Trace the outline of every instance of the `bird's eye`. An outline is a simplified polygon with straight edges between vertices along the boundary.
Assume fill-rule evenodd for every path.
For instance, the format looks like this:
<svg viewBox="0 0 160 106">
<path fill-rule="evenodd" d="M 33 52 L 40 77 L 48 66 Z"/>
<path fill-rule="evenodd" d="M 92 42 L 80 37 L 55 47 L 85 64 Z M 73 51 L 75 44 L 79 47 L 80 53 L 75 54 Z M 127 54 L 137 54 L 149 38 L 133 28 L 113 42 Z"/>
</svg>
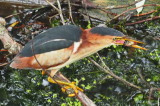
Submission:
<svg viewBox="0 0 160 106">
<path fill-rule="evenodd" d="M 112 39 L 115 41 L 116 40 L 122 40 L 124 38 L 120 37 L 117 37 Z"/>
</svg>

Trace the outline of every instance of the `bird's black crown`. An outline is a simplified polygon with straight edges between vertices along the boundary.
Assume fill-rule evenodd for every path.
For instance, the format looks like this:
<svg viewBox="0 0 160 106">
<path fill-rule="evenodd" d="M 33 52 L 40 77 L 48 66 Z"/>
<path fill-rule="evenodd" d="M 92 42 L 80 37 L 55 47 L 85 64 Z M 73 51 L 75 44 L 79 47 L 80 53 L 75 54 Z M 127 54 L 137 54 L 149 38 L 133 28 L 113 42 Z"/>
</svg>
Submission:
<svg viewBox="0 0 160 106">
<path fill-rule="evenodd" d="M 125 35 L 121 32 L 112 28 L 100 27 L 95 27 L 91 29 L 90 32 L 94 34 L 98 34 L 102 35 L 106 36 L 104 35 L 117 36 L 123 36 Z"/>
</svg>

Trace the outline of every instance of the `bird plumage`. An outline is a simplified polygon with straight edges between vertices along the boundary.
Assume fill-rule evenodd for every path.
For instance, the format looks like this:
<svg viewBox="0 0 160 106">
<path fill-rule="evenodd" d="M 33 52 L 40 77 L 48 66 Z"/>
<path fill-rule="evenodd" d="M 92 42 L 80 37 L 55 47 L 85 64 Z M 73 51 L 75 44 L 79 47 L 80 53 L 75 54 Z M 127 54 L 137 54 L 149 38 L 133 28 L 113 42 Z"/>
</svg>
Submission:
<svg viewBox="0 0 160 106">
<path fill-rule="evenodd" d="M 100 27 L 95 27 L 91 29 L 90 32 L 94 34 L 100 34 L 102 36 L 108 35 L 113 36 L 123 36 L 125 35 L 121 32 L 112 28 Z"/>
<path fill-rule="evenodd" d="M 111 28 L 101 27 L 95 27 L 90 29 L 86 29 L 84 30 L 78 27 L 79 26 L 69 25 L 65 25 L 63 26 L 62 26 L 51 28 L 44 32 L 38 35 L 32 40 L 26 44 L 20 53 L 14 58 L 12 63 L 10 65 L 11 67 L 16 68 L 22 69 L 26 68 L 43 69 L 51 69 L 58 70 L 63 67 L 83 58 L 88 56 L 106 47 L 116 44 L 116 43 L 113 38 L 121 37 L 121 38 L 125 35 L 121 32 Z M 121 41 L 121 39 L 116 42 L 123 44 L 126 41 L 123 39 Z"/>
<path fill-rule="evenodd" d="M 27 57 L 34 56 L 32 55 L 40 54 L 56 50 L 58 50 L 70 47 L 74 42 L 79 42 L 82 31 L 79 27 L 71 25 L 67 25 L 59 27 L 51 28 L 35 37 L 35 38 L 26 44 L 20 53 L 20 56 Z"/>
<path fill-rule="evenodd" d="M 135 44 L 140 43 L 142 43 L 141 42 L 126 38 L 123 33 L 114 29 L 110 28 L 102 27 L 96 27 L 84 30 L 76 26 L 70 25 L 63 25 L 65 26 L 61 26 L 49 29 L 46 31 L 38 35 L 32 40 L 26 44 L 20 53 L 14 58 L 12 63 L 10 65 L 11 67 L 21 69 L 30 68 L 44 70 L 50 70 L 49 74 L 48 81 L 52 83 L 56 83 L 60 84 L 64 86 L 63 91 L 67 92 L 67 88 L 68 89 L 72 88 L 75 91 L 67 96 L 73 96 L 77 95 L 79 91 L 77 90 L 84 91 L 78 87 L 77 87 L 72 83 L 68 83 L 58 80 L 54 81 L 52 77 L 53 77 L 58 70 L 72 63 L 88 56 L 106 47 L 108 47 L 112 45 L 122 45 L 129 46 L 146 50 L 146 49 L 141 47 Z M 41 71 L 44 72 L 49 72 L 47 71 Z"/>
</svg>

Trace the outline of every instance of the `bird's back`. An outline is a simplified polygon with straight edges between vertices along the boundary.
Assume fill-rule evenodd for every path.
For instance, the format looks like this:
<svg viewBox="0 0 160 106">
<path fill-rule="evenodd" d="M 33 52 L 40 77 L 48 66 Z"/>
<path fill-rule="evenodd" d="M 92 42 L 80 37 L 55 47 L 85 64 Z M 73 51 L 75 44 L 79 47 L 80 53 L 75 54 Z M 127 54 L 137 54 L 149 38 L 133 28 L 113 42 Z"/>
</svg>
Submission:
<svg viewBox="0 0 160 106">
<path fill-rule="evenodd" d="M 70 46 L 75 42 L 77 42 L 81 39 L 80 38 L 82 32 L 80 28 L 76 26 L 72 25 L 63 25 L 65 26 L 54 27 L 56 28 L 51 28 L 44 32 L 36 36 L 34 39 L 27 43 L 20 53 L 20 55 L 24 57 L 28 57 L 32 56 L 36 54 L 41 54 L 43 53 L 52 51 L 66 48 Z"/>
<path fill-rule="evenodd" d="M 82 31 L 79 27 L 72 25 L 63 25 L 65 26 L 54 27 L 56 28 L 51 28 L 44 32 L 38 35 L 32 40 L 26 44 L 22 50 L 13 60 L 13 61 L 10 66 L 14 68 L 20 68 L 18 69 L 29 68 L 33 68 L 37 69 L 41 68 L 39 64 L 37 63 L 39 62 L 43 66 L 46 68 L 53 67 L 62 64 L 69 59 L 73 51 L 74 46 L 73 48 L 74 43 L 79 41 L 82 33 Z M 36 57 L 37 59 L 34 58 Z M 38 60 L 38 62 L 36 61 Z"/>
</svg>

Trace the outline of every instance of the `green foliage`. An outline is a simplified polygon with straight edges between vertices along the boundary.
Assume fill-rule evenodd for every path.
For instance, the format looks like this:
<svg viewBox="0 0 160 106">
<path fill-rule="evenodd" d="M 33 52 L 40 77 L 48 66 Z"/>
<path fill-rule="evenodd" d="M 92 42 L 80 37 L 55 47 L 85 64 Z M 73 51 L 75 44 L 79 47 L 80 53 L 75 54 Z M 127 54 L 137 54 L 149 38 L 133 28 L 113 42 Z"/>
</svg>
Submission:
<svg viewBox="0 0 160 106">
<path fill-rule="evenodd" d="M 137 103 L 141 103 L 143 99 L 143 94 L 138 94 L 138 96 L 137 94 L 135 98 L 134 96 L 134 101 Z"/>
<path fill-rule="evenodd" d="M 66 103 L 63 103 L 59 106 L 82 106 L 82 105 L 77 99 L 73 101 L 73 99 L 68 97 L 66 98 L 65 99 Z"/>
</svg>

